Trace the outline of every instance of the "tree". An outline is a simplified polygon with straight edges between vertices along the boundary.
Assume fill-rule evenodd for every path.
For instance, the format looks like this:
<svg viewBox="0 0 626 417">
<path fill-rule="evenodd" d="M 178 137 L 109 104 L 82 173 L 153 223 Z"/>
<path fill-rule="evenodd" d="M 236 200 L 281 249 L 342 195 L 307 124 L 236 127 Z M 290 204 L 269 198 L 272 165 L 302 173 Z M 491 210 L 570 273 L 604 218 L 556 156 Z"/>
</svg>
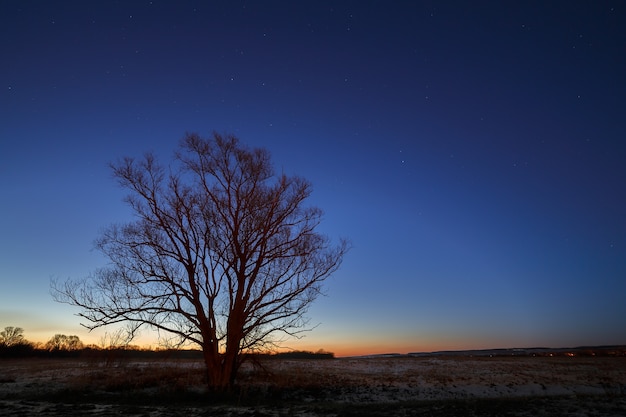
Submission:
<svg viewBox="0 0 626 417">
<path fill-rule="evenodd" d="M 78 336 L 74 335 L 69 336 L 62 334 L 55 334 L 45 345 L 46 349 L 50 351 L 74 351 L 79 350 L 83 348 L 83 344 L 80 340 Z"/>
<path fill-rule="evenodd" d="M 26 343 L 23 335 L 24 331 L 22 328 L 18 327 L 6 326 L 3 331 L 0 331 L 0 346 L 8 347 L 15 346 Z"/>
<path fill-rule="evenodd" d="M 308 329 L 305 314 L 309 305 L 320 294 L 323 282 L 337 270 L 349 246 L 345 240 L 334 246 L 327 236 L 314 232 L 323 217 L 320 208 L 303 206 L 312 191 L 311 184 L 299 176 L 275 175 L 267 150 L 246 148 L 233 136 L 215 135 L 206 140 L 193 133 L 185 136 L 171 166 L 166 169 L 149 153 L 140 162 L 130 157 L 111 165 L 114 176 L 129 193 L 126 200 L 137 219 L 132 223 L 109 227 L 96 242 L 96 247 L 110 259 L 111 265 L 80 281 L 53 282 L 53 293 L 56 299 L 82 308 L 79 315 L 88 321 L 87 327 L 91 329 L 106 325 L 125 322 L 130 324 L 131 333 L 146 325 L 176 337 L 180 343 L 195 343 L 202 349 L 209 388 L 216 390 L 230 389 L 234 384 L 237 372 L 247 352 L 267 350 L 280 341 L 279 336 L 295 336 Z"/>
</svg>

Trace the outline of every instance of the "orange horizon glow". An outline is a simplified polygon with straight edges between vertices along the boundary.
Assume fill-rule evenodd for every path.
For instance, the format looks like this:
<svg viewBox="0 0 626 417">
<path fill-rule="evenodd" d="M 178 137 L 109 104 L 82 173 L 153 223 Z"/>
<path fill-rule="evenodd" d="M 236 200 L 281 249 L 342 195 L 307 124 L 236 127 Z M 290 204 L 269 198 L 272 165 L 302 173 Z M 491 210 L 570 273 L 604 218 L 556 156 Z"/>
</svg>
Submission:
<svg viewBox="0 0 626 417">
<path fill-rule="evenodd" d="M 281 352 L 290 351 L 331 352 L 338 358 L 344 357 L 391 354 L 423 353 L 441 351 L 454 351 L 488 349 L 545 347 L 552 348 L 559 348 L 589 345 L 607 345 L 624 343 L 619 340 L 599 340 L 591 341 L 574 339 L 562 340 L 533 337 L 512 339 L 494 337 L 489 335 L 457 334 L 451 334 L 440 332 L 408 332 L 397 336 L 393 334 L 384 335 L 381 331 L 375 332 L 370 336 L 364 336 L 360 331 L 349 334 L 336 334 L 335 332 L 319 329 L 307 334 L 303 339 L 289 339 L 280 344 L 276 351 Z M 84 345 L 108 346 L 107 339 L 117 329 L 113 328 L 97 329 L 91 332 L 77 324 L 71 325 L 42 325 L 42 321 L 30 320 L 19 320 L 15 317 L 5 321 L 0 327 L 9 326 L 24 328 L 24 336 L 27 341 L 43 345 L 56 334 L 77 335 Z M 165 347 L 159 340 L 156 332 L 145 330 L 129 344 L 142 349 L 158 350 Z M 199 349 L 194 345 L 187 345 L 182 348 Z"/>
<path fill-rule="evenodd" d="M 369 344 L 331 343 L 322 344 L 312 343 L 293 343 L 276 349 L 270 352 L 306 351 L 315 353 L 321 351 L 334 354 L 334 358 L 362 357 L 362 356 L 394 354 L 425 353 L 443 351 L 458 351 L 471 350 L 525 348 L 540 347 L 554 348 L 575 347 L 574 345 L 570 346 L 525 345 L 494 343 L 487 343 L 475 341 L 468 341 L 464 343 L 459 341 L 455 343 L 422 343 L 417 346 L 375 342 Z M 102 338 L 88 333 L 56 332 L 47 337 L 30 338 L 25 334 L 25 339 L 31 343 L 43 345 L 56 334 L 77 335 L 85 346 L 95 346 L 102 347 Z M 148 341 L 139 339 L 131 342 L 129 345 L 140 349 L 153 350 L 164 349 L 168 347 L 159 344 L 157 340 Z M 201 349 L 197 345 L 187 345 L 179 349 Z M 619 343 L 607 343 L 611 344 L 621 344 Z"/>
<path fill-rule="evenodd" d="M 420 343 L 419 345 L 386 343 L 374 340 L 355 342 L 343 341 L 339 342 L 326 339 L 317 341 L 312 337 L 307 340 L 290 340 L 275 350 L 279 352 L 296 351 L 305 351 L 316 352 L 321 351 L 333 353 L 336 358 L 345 357 L 390 354 L 402 354 L 448 350 L 459 350 L 497 348 L 502 346 L 492 346 L 474 342 L 458 343 Z M 41 330 L 34 332 L 24 332 L 25 339 L 36 344 L 44 344 L 56 334 L 77 335 L 85 346 L 91 345 L 102 346 L 104 337 L 108 334 L 104 329 L 91 332 L 85 329 L 51 329 L 50 331 Z M 155 337 L 141 336 L 129 343 L 141 349 L 156 350 L 163 347 Z M 182 349 L 200 349 L 196 345 L 183 346 Z"/>
</svg>

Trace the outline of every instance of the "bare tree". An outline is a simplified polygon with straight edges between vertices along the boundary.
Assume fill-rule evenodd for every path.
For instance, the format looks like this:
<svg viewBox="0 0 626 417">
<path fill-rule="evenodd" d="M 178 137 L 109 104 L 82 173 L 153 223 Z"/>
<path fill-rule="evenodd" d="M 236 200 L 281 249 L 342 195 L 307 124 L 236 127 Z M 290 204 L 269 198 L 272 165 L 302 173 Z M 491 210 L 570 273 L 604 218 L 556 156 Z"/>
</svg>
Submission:
<svg viewBox="0 0 626 417">
<path fill-rule="evenodd" d="M 22 328 L 18 327 L 6 326 L 3 331 L 0 331 L 0 346 L 10 347 L 15 346 L 22 344 L 26 342 L 23 335 L 24 331 Z"/>
<path fill-rule="evenodd" d="M 81 307 L 80 315 L 89 322 L 86 326 L 91 329 L 114 323 L 129 322 L 137 328 L 146 325 L 174 336 L 182 343 L 195 343 L 202 348 L 209 388 L 221 390 L 232 387 L 245 352 L 270 349 L 282 336 L 297 335 L 307 328 L 308 322 L 304 315 L 309 305 L 320 293 L 324 280 L 337 270 L 349 246 L 345 240 L 334 246 L 327 237 L 315 232 L 322 218 L 321 209 L 303 206 L 312 191 L 310 183 L 298 176 L 275 175 L 267 150 L 245 148 L 235 137 L 216 134 L 208 140 L 194 134 L 188 134 L 182 141 L 172 166 L 164 169 L 150 153 L 141 162 L 128 158 L 112 166 L 114 176 L 130 193 L 126 199 L 137 219 L 126 225 L 109 227 L 95 244 L 112 263 L 83 281 L 52 282 L 53 294 L 57 300 Z"/>
<path fill-rule="evenodd" d="M 84 346 L 77 335 L 72 335 L 68 336 L 63 334 L 55 334 L 45 345 L 46 349 L 52 351 L 73 351 L 82 349 Z"/>
</svg>

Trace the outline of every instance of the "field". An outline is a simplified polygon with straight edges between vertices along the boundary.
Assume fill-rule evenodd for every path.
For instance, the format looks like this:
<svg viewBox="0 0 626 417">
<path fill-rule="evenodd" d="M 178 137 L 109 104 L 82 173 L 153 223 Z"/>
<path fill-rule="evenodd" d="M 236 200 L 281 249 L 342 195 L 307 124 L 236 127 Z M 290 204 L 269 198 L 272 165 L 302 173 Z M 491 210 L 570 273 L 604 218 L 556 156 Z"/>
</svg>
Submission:
<svg viewBox="0 0 626 417">
<path fill-rule="evenodd" d="M 158 360 L 140 361 L 89 359 L 0 359 L 0 416 L 42 415 L 47 416 L 76 415 L 99 416 L 119 415 L 134 416 L 303 416 L 441 416 L 454 415 L 477 416 L 626 416 L 626 357 L 395 357 L 390 358 L 347 358 L 320 360 L 268 360 L 255 364 L 247 364 L 242 370 L 237 393 L 218 398 L 207 394 L 203 385 L 202 363 L 195 360 Z"/>
</svg>

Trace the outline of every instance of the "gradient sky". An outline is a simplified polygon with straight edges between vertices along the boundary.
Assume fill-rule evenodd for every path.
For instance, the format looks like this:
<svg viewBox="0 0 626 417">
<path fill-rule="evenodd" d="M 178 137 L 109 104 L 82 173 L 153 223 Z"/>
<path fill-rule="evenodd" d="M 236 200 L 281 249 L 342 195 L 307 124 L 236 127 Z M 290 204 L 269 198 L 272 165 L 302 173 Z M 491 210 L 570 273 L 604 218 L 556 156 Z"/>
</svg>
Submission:
<svg viewBox="0 0 626 417">
<path fill-rule="evenodd" d="M 103 332 L 89 334 L 79 326 L 78 309 L 55 303 L 49 293 L 50 278 L 81 278 L 107 262 L 91 245 L 104 226 L 132 219 L 106 163 L 151 150 L 168 159 L 186 132 L 236 134 L 246 145 L 269 148 L 277 170 L 304 176 L 313 183 L 315 192 L 309 202 L 325 210 L 324 234 L 352 239 L 353 247 L 339 272 L 327 283 L 327 295 L 310 308 L 311 323 L 320 325 L 302 340 L 285 343 L 293 348 L 330 350 L 340 355 L 478 348 L 626 344 L 626 4 L 621 1 L 395 1 L 60 1 L 14 1 L 0 3 L 0 327 L 21 326 L 28 340 L 47 340 L 56 333 L 77 334 L 84 342 L 98 342 Z"/>
</svg>

